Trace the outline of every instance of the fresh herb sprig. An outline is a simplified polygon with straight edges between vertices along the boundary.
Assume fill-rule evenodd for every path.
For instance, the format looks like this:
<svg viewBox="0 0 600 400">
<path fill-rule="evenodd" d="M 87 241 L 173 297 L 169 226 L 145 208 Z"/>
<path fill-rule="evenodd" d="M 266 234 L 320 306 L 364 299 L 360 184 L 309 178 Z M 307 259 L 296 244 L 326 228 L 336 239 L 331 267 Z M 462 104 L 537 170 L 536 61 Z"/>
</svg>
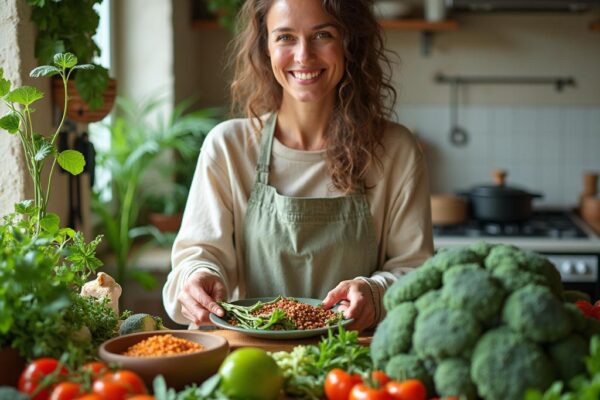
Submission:
<svg viewBox="0 0 600 400">
<path fill-rule="evenodd" d="M 294 323 L 287 315 L 284 310 L 277 308 L 267 315 L 254 315 L 254 312 L 259 311 L 265 306 L 277 303 L 283 297 L 279 296 L 273 300 L 268 302 L 259 301 L 253 305 L 249 306 L 244 306 L 223 302 L 218 303 L 226 312 L 226 320 L 234 320 L 237 325 L 243 328 L 258 330 L 270 330 L 276 327 L 280 327 L 285 330 L 292 330 L 296 328 Z"/>
</svg>

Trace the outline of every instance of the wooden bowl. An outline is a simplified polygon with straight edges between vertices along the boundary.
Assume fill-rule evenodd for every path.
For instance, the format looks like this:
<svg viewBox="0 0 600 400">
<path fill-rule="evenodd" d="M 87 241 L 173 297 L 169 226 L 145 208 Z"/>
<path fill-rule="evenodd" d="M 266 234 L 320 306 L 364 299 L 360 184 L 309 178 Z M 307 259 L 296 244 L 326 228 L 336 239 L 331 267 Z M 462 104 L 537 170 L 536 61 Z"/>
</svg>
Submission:
<svg viewBox="0 0 600 400">
<path fill-rule="evenodd" d="M 437 194 L 431 196 L 432 223 L 435 225 L 451 225 L 463 223 L 466 219 L 467 215 L 467 202 L 465 198 L 450 194 Z"/>
<path fill-rule="evenodd" d="M 222 362 L 229 352 L 229 345 L 226 339 L 220 336 L 204 332 L 181 330 L 162 330 L 158 331 L 142 332 L 117 337 L 104 342 L 99 349 L 99 356 L 103 361 L 120 365 L 124 369 L 130 370 L 137 373 L 151 389 L 154 378 L 158 375 L 162 375 L 170 388 L 181 389 L 187 385 L 195 383 L 199 384 L 217 372 Z M 204 345 L 204 351 L 178 355 L 147 357 L 124 356 L 124 352 L 133 345 L 152 336 L 167 334 Z"/>
</svg>

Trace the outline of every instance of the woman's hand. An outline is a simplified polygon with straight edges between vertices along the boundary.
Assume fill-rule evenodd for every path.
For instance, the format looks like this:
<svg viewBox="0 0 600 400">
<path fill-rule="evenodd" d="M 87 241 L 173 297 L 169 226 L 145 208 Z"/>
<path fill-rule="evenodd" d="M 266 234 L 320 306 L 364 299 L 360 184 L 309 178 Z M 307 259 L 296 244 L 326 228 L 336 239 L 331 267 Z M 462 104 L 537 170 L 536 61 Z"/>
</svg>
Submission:
<svg viewBox="0 0 600 400">
<path fill-rule="evenodd" d="M 201 270 L 192 274 L 185 283 L 182 292 L 179 294 L 178 299 L 182 306 L 182 315 L 198 326 L 210 324 L 209 315 L 211 312 L 222 318 L 225 314 L 222 308 L 215 302 L 225 299 L 226 293 L 225 287 L 221 279 L 214 274 L 209 272 Z"/>
<path fill-rule="evenodd" d="M 322 304 L 326 310 L 341 302 L 338 311 L 342 311 L 345 318 L 352 318 L 355 320 L 350 324 L 349 329 L 361 331 L 371 326 L 375 322 L 376 310 L 373 297 L 370 286 L 366 281 L 359 279 L 341 281 L 335 288 L 328 293 Z"/>
</svg>

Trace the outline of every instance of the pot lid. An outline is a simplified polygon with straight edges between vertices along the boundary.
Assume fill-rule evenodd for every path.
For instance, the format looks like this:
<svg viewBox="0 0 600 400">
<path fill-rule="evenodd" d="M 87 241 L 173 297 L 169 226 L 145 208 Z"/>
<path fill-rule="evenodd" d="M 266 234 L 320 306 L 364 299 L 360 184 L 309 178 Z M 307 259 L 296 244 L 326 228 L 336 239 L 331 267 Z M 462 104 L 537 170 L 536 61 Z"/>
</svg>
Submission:
<svg viewBox="0 0 600 400">
<path fill-rule="evenodd" d="M 506 186 L 505 179 L 507 174 L 506 171 L 500 170 L 495 170 L 492 174 L 494 182 L 494 185 L 479 185 L 472 188 L 469 195 L 485 197 L 513 197 L 534 196 L 534 195 L 522 189 L 516 187 Z"/>
</svg>

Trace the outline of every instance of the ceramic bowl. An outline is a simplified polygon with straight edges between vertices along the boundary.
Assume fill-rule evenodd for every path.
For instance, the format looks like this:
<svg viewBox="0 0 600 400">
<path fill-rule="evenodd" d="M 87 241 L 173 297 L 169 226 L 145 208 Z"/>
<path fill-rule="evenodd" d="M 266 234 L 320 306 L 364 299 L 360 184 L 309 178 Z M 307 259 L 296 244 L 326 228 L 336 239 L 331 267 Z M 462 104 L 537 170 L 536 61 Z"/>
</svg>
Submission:
<svg viewBox="0 0 600 400">
<path fill-rule="evenodd" d="M 390 19 L 399 18 L 407 15 L 411 12 L 412 8 L 411 4 L 405 1 L 401 0 L 378 0 L 373 3 L 373 11 L 377 19 Z"/>
<path fill-rule="evenodd" d="M 99 356 L 104 362 L 116 364 L 123 368 L 137 373 L 151 389 L 154 378 L 158 375 L 163 375 L 168 386 L 176 389 L 180 389 L 187 385 L 202 382 L 217 372 L 219 367 L 229 351 L 229 345 L 226 339 L 220 336 L 204 332 L 181 330 L 162 330 L 136 333 L 116 337 L 105 342 L 99 347 Z M 147 357 L 126 356 L 122 354 L 131 346 L 153 336 L 167 334 L 201 344 L 205 350 L 198 352 L 178 355 Z"/>
</svg>

